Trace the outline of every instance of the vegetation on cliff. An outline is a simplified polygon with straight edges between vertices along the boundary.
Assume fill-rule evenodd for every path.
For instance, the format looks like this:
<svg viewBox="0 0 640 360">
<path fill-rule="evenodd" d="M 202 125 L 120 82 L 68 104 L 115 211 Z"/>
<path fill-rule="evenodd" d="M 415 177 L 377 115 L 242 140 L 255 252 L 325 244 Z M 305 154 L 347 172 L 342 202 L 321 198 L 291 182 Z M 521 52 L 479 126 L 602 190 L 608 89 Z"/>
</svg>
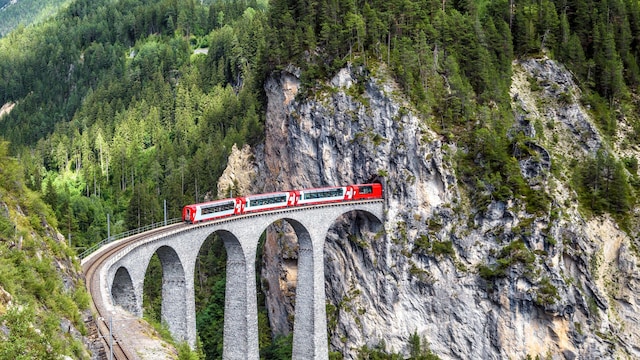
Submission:
<svg viewBox="0 0 640 360">
<path fill-rule="evenodd" d="M 272 2 L 271 7 L 268 61 L 275 67 L 284 67 L 292 61 L 303 68 L 303 76 L 309 89 L 317 85 L 315 79 L 323 79 L 348 63 L 374 68 L 373 63 L 386 63 L 420 112 L 427 118 L 430 126 L 466 150 L 467 155 L 459 159 L 460 175 L 472 192 L 472 197 L 483 202 L 492 199 L 523 198 L 532 213 L 549 211 L 550 197 L 533 192 L 517 170 L 517 151 L 529 152 L 526 136 L 507 133 L 515 123 L 509 93 L 513 57 L 549 56 L 567 64 L 580 82 L 584 104 L 590 108 L 602 132 L 613 139 L 621 122 L 634 128 L 627 143 L 635 141 L 640 133 L 637 102 L 632 94 L 636 93 L 639 77 L 640 41 L 632 35 L 640 32 L 640 6 L 637 2 L 620 0 L 604 1 L 470 1 L 392 1 L 314 2 L 282 0 Z M 589 179 L 580 175 L 575 187 L 584 206 L 597 212 L 605 211 L 624 216 L 635 201 L 635 194 L 624 185 L 606 197 L 615 204 L 603 204 L 589 199 L 605 197 L 599 184 L 612 181 L 629 183 L 628 175 L 621 171 L 614 172 L 615 181 L 605 179 L 611 172 L 594 172 Z M 611 159 L 609 143 L 598 158 L 592 153 L 595 162 Z M 586 159 L 580 168 L 589 169 L 593 160 Z"/>
<path fill-rule="evenodd" d="M 80 337 L 85 331 L 81 311 L 89 306 L 89 298 L 79 274 L 80 270 L 74 251 L 67 246 L 64 238 L 59 238 L 55 229 L 57 222 L 50 208 L 40 199 L 39 195 L 25 187 L 22 167 L 16 159 L 8 156 L 8 143 L 0 141 L 0 345 L 0 358 L 7 359 L 31 358 L 36 359 L 54 359 L 63 354 L 77 358 L 89 358 Z"/>
</svg>

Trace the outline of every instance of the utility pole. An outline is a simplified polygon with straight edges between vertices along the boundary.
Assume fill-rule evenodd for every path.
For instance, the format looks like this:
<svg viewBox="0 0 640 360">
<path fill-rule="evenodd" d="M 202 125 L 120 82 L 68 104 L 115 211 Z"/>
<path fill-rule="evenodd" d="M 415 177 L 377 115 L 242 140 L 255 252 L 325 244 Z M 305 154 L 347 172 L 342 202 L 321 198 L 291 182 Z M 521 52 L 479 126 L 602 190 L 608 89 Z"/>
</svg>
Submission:
<svg viewBox="0 0 640 360">
<path fill-rule="evenodd" d="M 107 242 L 110 242 L 110 216 L 108 212 L 107 215 L 107 232 L 108 230 Z"/>
<path fill-rule="evenodd" d="M 164 208 L 164 224 L 166 227 L 167 223 L 167 204 L 166 199 L 163 200 Z"/>
</svg>

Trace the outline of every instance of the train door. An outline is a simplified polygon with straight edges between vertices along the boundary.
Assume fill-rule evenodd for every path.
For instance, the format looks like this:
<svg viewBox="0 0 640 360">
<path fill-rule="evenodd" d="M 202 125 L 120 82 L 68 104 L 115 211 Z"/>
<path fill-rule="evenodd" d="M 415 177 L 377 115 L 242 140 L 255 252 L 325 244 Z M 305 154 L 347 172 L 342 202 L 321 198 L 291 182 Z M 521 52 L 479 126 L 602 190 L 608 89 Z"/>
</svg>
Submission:
<svg viewBox="0 0 640 360">
<path fill-rule="evenodd" d="M 298 203 L 299 195 L 298 191 L 289 191 L 287 194 L 287 206 L 296 206 Z"/>
<path fill-rule="evenodd" d="M 347 186 L 346 188 L 344 200 L 352 200 L 355 198 L 356 192 L 356 188 L 352 186 Z"/>
<path fill-rule="evenodd" d="M 236 198 L 235 201 L 235 205 L 234 214 L 237 215 L 243 214 L 245 211 L 245 206 L 246 202 L 245 198 Z"/>
</svg>

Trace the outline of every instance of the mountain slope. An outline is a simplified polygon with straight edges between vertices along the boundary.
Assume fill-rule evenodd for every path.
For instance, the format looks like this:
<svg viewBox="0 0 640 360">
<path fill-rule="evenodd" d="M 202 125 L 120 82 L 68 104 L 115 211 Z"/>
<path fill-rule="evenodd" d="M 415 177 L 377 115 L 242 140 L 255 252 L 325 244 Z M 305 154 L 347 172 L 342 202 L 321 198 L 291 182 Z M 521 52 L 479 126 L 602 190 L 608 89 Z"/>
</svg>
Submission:
<svg viewBox="0 0 640 360">
<path fill-rule="evenodd" d="M 75 260 L 74 251 L 67 246 L 65 238 L 55 230 L 56 221 L 51 211 L 36 194 L 25 188 L 21 167 L 16 160 L 7 156 L 8 144 L 3 141 L 0 145 L 0 341 L 0 359 L 31 358 L 37 359 L 56 358 L 60 355 L 67 355 L 76 358 L 89 358 L 82 335 L 86 332 L 81 311 L 88 309 L 88 298 L 80 272 L 79 263 Z"/>
<path fill-rule="evenodd" d="M 636 240 L 628 236 L 610 216 L 582 212 L 571 183 L 576 159 L 593 156 L 594 149 L 605 146 L 589 112 L 580 103 L 580 91 L 564 67 L 546 58 L 515 62 L 511 93 L 517 120 L 507 132 L 526 134 L 516 169 L 532 188 L 555 199 L 547 212 L 533 212 L 516 197 L 477 203 L 462 185 L 456 160 L 470 150 L 446 143 L 395 92 L 397 88 L 383 68 L 371 70 L 374 76 L 362 76 L 363 67 L 344 68 L 327 86 L 328 92 L 317 92 L 313 97 L 299 98 L 300 78 L 285 70 L 267 83 L 268 105 L 264 158 L 257 152 L 257 165 L 261 170 L 255 191 L 365 182 L 380 178 L 385 186 L 387 213 L 384 236 L 364 218 L 352 217 L 335 225 L 325 247 L 325 267 L 331 348 L 353 359 L 365 347 L 410 354 L 410 340 L 415 333 L 427 342 L 433 352 L 443 358 L 512 358 L 539 357 L 599 359 L 606 358 L 636 358 L 640 334 L 634 325 L 639 299 L 635 292 L 640 276 Z M 267 302 L 271 314 L 286 314 L 273 322 L 285 324 L 292 292 L 290 283 L 269 286 Z M 290 277 L 291 255 L 286 258 L 265 260 L 279 283 Z M 293 247 L 288 241 L 285 249 L 270 254 L 289 254 Z M 567 99 L 558 95 L 565 92 L 571 94 Z M 366 89 L 354 95 L 353 88 Z"/>
<path fill-rule="evenodd" d="M 70 3 L 72 0 L 2 0 L 0 3 L 0 37 L 5 36 L 20 25 L 26 26 L 43 21 L 52 16 L 63 6 Z"/>
</svg>

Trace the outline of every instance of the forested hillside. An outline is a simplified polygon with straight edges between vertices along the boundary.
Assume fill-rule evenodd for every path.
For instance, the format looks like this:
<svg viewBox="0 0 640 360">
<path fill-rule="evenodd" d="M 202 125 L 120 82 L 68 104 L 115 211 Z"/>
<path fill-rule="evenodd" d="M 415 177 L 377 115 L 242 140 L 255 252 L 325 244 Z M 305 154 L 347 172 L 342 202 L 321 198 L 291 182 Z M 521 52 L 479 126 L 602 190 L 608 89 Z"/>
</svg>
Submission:
<svg viewBox="0 0 640 360">
<path fill-rule="evenodd" d="M 308 8 L 305 2 L 274 1 L 268 14 L 266 2 L 214 2 L 209 8 L 190 1 L 162 1 L 88 2 L 76 1 L 50 22 L 37 27 L 19 30 L 0 41 L 0 104 L 17 104 L 0 124 L 0 131 L 27 166 L 27 185 L 46 194 L 60 221 L 81 247 L 105 238 L 106 212 L 111 213 L 117 231 L 162 219 L 162 199 L 168 200 L 170 216 L 178 216 L 181 205 L 210 196 L 232 144 L 258 143 L 261 137 L 262 81 L 268 70 L 292 63 L 302 67 L 308 89 L 312 91 L 315 80 L 324 78 L 347 63 L 388 62 L 398 80 L 422 112 L 444 136 L 457 137 L 465 147 L 478 143 L 484 135 L 507 142 L 500 130 L 513 120 L 508 94 L 513 56 L 550 56 L 566 62 L 583 85 L 584 96 L 604 132 L 612 137 L 621 118 L 637 129 L 635 94 L 639 73 L 636 59 L 639 45 L 640 19 L 637 2 L 518 2 L 510 11 L 507 1 L 454 3 L 430 2 L 368 2 L 347 4 L 320 2 Z M 511 192 L 499 183 L 519 190 L 519 180 L 504 178 L 510 161 L 504 152 L 484 155 L 500 157 L 478 175 L 468 168 L 470 185 L 480 184 L 502 198 Z M 193 54 L 194 47 L 209 47 L 208 54 Z"/>
<path fill-rule="evenodd" d="M 70 2 L 70 0 L 0 0 L 0 37 L 4 36 L 19 26 L 27 26 L 44 20 L 54 15 L 61 6 Z"/>
<path fill-rule="evenodd" d="M 27 179 L 29 187 L 42 191 L 65 227 L 62 231 L 72 234 L 77 246 L 85 246 L 105 237 L 106 214 L 111 213 L 117 231 L 162 220 L 162 200 L 166 198 L 171 218 L 179 216 L 182 204 L 209 196 L 224 165 L 226 156 L 234 143 L 257 142 L 261 135 L 260 120 L 259 81 L 254 75 L 261 49 L 263 9 L 257 4 L 245 11 L 249 4 L 237 3 L 233 6 L 221 4 L 209 8 L 191 3 L 140 1 L 117 3 L 93 1 L 73 3 L 53 21 L 35 28 L 20 30 L 3 39 L 0 52 L 1 73 L 6 80 L 0 87 L 0 102 L 17 104 L 0 124 L 0 130 L 27 166 Z M 193 54 L 193 48 L 202 44 L 209 47 L 209 55 Z"/>
<path fill-rule="evenodd" d="M 56 216 L 60 231 L 71 238 L 74 247 L 82 249 L 107 237 L 107 213 L 110 217 L 112 234 L 162 220 L 165 199 L 170 218 L 179 216 L 183 204 L 215 198 L 216 183 L 233 145 L 258 145 L 262 142 L 265 107 L 264 80 L 272 73 L 293 65 L 301 69 L 305 96 L 311 97 L 325 86 L 324 81 L 346 65 L 362 65 L 366 73 L 385 66 L 426 122 L 448 143 L 461 150 L 456 157 L 456 170 L 474 204 L 485 204 L 493 200 L 516 199 L 529 214 L 549 213 L 554 199 L 530 186 L 517 169 L 519 155 L 533 153 L 527 136 L 508 133 L 515 120 L 509 93 L 514 58 L 547 57 L 564 62 L 580 83 L 583 104 L 589 108 L 607 140 L 598 155 L 570 165 L 576 171 L 571 182 L 587 213 L 611 213 L 626 229 L 634 226 L 629 213 L 636 201 L 637 160 L 630 157 L 621 162 L 613 155 L 613 148 L 635 145 L 640 134 L 637 89 L 640 78 L 640 4 L 634 0 L 445 1 L 403 0 L 380 1 L 218 0 L 75 0 L 49 21 L 30 27 L 20 27 L 0 39 L 0 106 L 11 111 L 0 117 L 0 133 L 24 167 L 25 186 L 41 194 Z M 213 298 L 221 295 L 219 274 L 206 280 L 213 290 L 200 296 Z M 203 339 L 212 359 L 218 356 L 219 334 Z M 221 318 L 220 308 L 208 308 L 203 299 L 199 319 Z M 215 267 L 222 255 L 210 253 L 205 263 Z M 624 140 L 617 137 L 622 123 L 627 129 Z M 1 20 L 15 5 L 0 13 Z M 364 91 L 356 87 L 354 97 Z"/>
</svg>

